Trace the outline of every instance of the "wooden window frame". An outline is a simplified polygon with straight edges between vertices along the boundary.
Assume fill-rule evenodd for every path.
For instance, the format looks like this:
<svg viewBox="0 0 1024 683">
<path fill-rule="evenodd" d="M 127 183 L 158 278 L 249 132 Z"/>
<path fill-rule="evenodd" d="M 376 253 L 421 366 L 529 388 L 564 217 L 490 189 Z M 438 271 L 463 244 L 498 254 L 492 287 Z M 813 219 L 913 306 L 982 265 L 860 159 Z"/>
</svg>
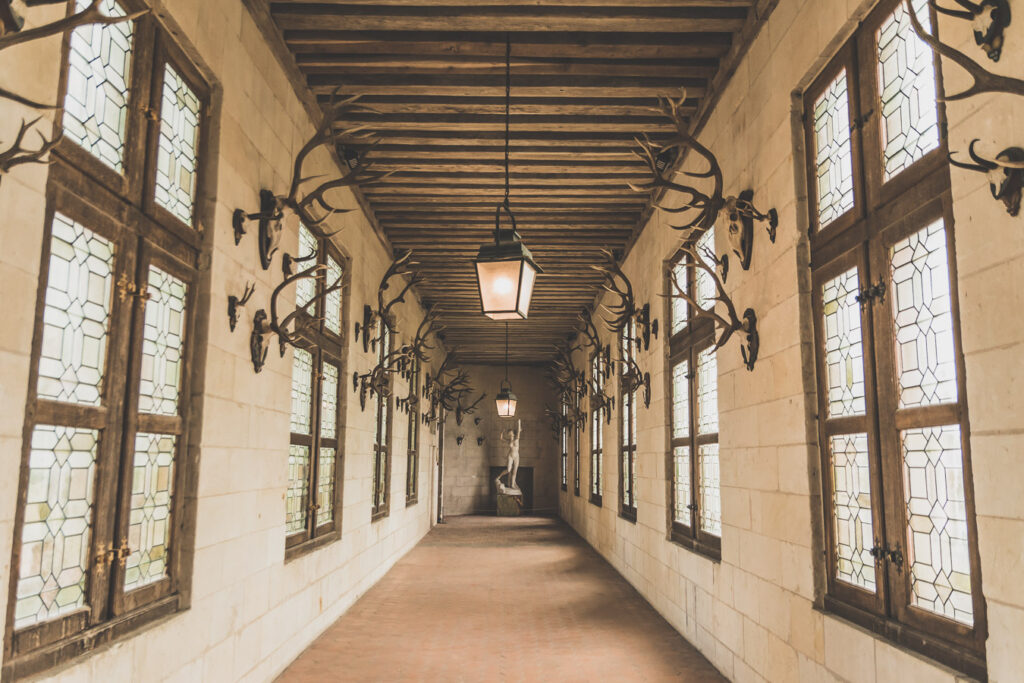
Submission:
<svg viewBox="0 0 1024 683">
<path fill-rule="evenodd" d="M 691 305 L 686 303 L 686 324 L 673 334 L 674 323 L 672 306 L 673 272 L 680 262 L 686 261 L 687 292 L 697 292 L 697 271 L 686 252 L 678 251 L 664 266 L 664 283 L 666 298 L 665 320 L 668 320 L 666 390 L 666 419 L 669 446 L 666 453 L 667 517 L 669 540 L 688 549 L 704 555 L 716 561 L 721 560 L 721 538 L 700 528 L 700 467 L 699 446 L 710 443 L 719 443 L 719 434 L 698 434 L 698 377 L 697 366 L 699 354 L 713 346 L 715 338 L 714 322 L 710 319 L 696 316 Z M 676 498 L 674 449 L 678 446 L 688 446 L 689 454 L 690 498 L 686 506 L 690 512 L 691 524 L 686 526 L 675 519 Z M 687 386 L 688 404 L 688 436 L 677 439 L 673 437 L 674 369 L 682 361 L 688 362 Z"/>
<path fill-rule="evenodd" d="M 291 433 L 290 444 L 308 446 L 310 450 L 306 481 L 309 493 L 306 508 L 306 525 L 302 531 L 285 534 L 285 560 L 289 561 L 340 539 L 342 527 L 345 432 L 345 410 L 347 394 L 343 389 L 346 375 L 344 340 L 348 310 L 348 295 L 351 273 L 350 262 L 319 228 L 307 228 L 317 243 L 316 265 L 327 267 L 329 257 L 342 268 L 342 282 L 339 333 L 334 332 L 326 324 L 322 297 L 307 313 L 300 310 L 296 326 L 298 346 L 312 354 L 311 419 L 310 435 Z M 338 367 L 337 408 L 335 437 L 329 440 L 321 436 L 323 389 L 323 367 L 326 362 Z M 321 467 L 320 456 L 322 447 L 333 447 L 335 451 L 333 478 L 332 521 L 318 525 L 320 471 Z M 321 296 L 326 288 L 333 285 L 328 276 L 315 279 L 315 295 Z"/>
<path fill-rule="evenodd" d="M 574 496 L 580 497 L 580 443 L 583 427 L 579 422 L 575 422 L 573 429 L 574 462 L 573 473 L 573 482 Z M 577 395 L 575 399 L 577 408 L 579 408 L 580 399 Z"/>
<path fill-rule="evenodd" d="M 959 310 L 955 241 L 944 105 L 937 102 L 939 146 L 884 182 L 877 91 L 875 31 L 897 6 L 895 0 L 885 0 L 877 6 L 803 95 L 806 166 L 808 172 L 815 366 L 818 398 L 816 419 L 821 461 L 821 506 L 826 584 L 822 602 L 825 609 L 957 670 L 982 679 L 986 677 L 985 647 L 987 620 L 978 548 L 970 447 L 970 433 Z M 832 466 L 828 441 L 833 434 L 867 433 L 874 542 L 886 548 L 898 544 L 906 550 L 906 517 L 900 437 L 900 430 L 957 423 L 960 428 L 974 620 L 973 628 L 910 605 L 910 567 L 875 560 L 875 593 L 837 579 L 834 541 Z M 958 401 L 898 410 L 891 301 L 870 299 L 860 308 L 866 405 L 862 415 L 828 417 L 828 375 L 825 367 L 822 284 L 856 266 L 862 293 L 878 279 L 891 292 L 888 251 L 893 244 L 942 219 L 946 236 Z M 825 227 L 820 229 L 816 204 L 813 103 L 844 67 L 848 72 L 854 207 Z M 938 58 L 933 54 L 937 93 L 942 93 L 942 74 Z M 934 27 L 937 15 L 929 10 Z"/>
<path fill-rule="evenodd" d="M 567 493 L 568 487 L 568 458 L 569 426 L 563 422 L 560 427 L 560 442 L 561 448 L 560 463 L 560 490 Z M 563 397 L 559 402 L 561 417 L 565 419 L 568 412 L 568 407 Z"/>
<path fill-rule="evenodd" d="M 394 382 L 392 374 L 388 373 L 389 389 L 386 396 L 377 392 L 375 406 L 375 433 L 373 449 L 373 469 L 371 499 L 371 521 L 377 521 L 388 516 L 390 512 L 391 456 L 391 445 L 393 422 L 393 407 L 392 392 Z M 380 321 L 381 339 L 377 345 L 378 363 L 384 364 L 394 345 L 394 335 L 384 321 Z M 378 502 L 376 498 L 381 478 L 383 479 L 383 499 Z"/>
<path fill-rule="evenodd" d="M 622 364 L 622 369 L 618 377 L 618 402 L 620 408 L 618 462 L 619 495 L 618 500 L 619 517 L 634 523 L 637 519 L 636 491 L 633 483 L 636 479 L 637 439 L 635 428 L 637 421 L 637 404 L 639 389 L 627 394 L 624 388 L 623 374 L 629 369 L 626 364 Z M 634 321 L 630 320 L 618 335 L 619 351 L 623 359 L 635 358 L 636 350 Z M 627 476 L 630 483 L 628 499 L 626 497 L 626 488 Z"/>
<path fill-rule="evenodd" d="M 420 414 L 418 410 L 409 405 L 408 412 L 406 494 L 406 507 L 417 504 L 419 489 L 420 420 Z M 419 358 L 413 357 L 411 362 L 410 387 L 410 395 L 418 396 L 420 388 L 421 364 Z"/>
<path fill-rule="evenodd" d="M 605 440 L 604 429 L 605 425 L 603 421 L 606 408 L 590 406 L 590 474 L 591 480 L 589 502 L 599 507 L 603 505 L 603 456 Z M 591 384 L 600 390 L 604 390 L 606 383 L 604 376 L 603 357 L 598 349 L 590 356 L 590 368 Z"/>
<path fill-rule="evenodd" d="M 66 137 L 53 150 L 45 194 L 46 203 L 12 548 L 2 672 L 4 681 L 38 674 L 190 606 L 196 513 L 196 489 L 203 397 L 195 381 L 204 374 L 207 329 L 208 271 L 201 270 L 201 255 L 211 247 L 202 226 L 213 221 L 210 122 L 220 108 L 212 89 L 154 16 L 148 15 L 134 19 L 122 175 Z M 99 430 L 84 606 L 76 611 L 15 631 L 14 619 L 32 439 L 35 426 L 49 424 Z M 59 212 L 115 244 L 101 404 L 94 407 L 39 398 L 37 392 L 42 339 L 42 320 L 48 284 L 54 216 Z M 125 593 L 124 585 L 136 432 L 174 435 L 175 445 L 167 576 Z M 138 412 L 141 359 L 150 264 L 185 283 L 187 287 L 177 416 Z M 195 195 L 192 225 L 187 225 L 154 203 L 155 153 L 160 127 L 160 80 L 167 62 L 185 80 L 200 101 Z M 57 102 L 64 102 L 68 82 L 70 31 L 62 38 L 62 57 Z M 127 13 L 147 8 L 140 0 L 118 0 Z M 135 294 L 117 295 L 127 282 L 135 286 Z M 63 118 L 54 123 L 54 136 L 63 131 Z"/>
</svg>

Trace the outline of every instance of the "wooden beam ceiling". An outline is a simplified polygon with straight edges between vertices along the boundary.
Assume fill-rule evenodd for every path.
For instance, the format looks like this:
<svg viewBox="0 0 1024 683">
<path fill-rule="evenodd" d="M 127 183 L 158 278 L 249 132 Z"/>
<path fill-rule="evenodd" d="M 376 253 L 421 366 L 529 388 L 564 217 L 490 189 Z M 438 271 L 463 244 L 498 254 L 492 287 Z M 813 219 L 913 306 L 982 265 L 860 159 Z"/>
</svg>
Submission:
<svg viewBox="0 0 1024 683">
<path fill-rule="evenodd" d="M 364 187 L 362 192 L 388 240 L 397 248 L 410 248 L 426 281 L 418 288 L 422 298 L 439 306 L 448 346 L 456 346 L 461 362 L 502 362 L 505 326 L 482 317 L 472 262 L 479 246 L 493 238 L 494 210 L 504 193 L 505 32 L 512 40 L 511 199 L 521 235 L 545 271 L 537 283 L 529 320 L 514 323 L 509 359 L 520 364 L 550 361 L 554 344 L 570 336 L 577 312 L 594 301 L 602 281 L 592 267 L 601 262 L 601 248 L 625 249 L 649 211 L 648 197 L 631 192 L 626 184 L 646 178 L 646 168 L 632 153 L 634 137 L 644 132 L 656 139 L 671 136 L 672 129 L 651 109 L 658 97 L 687 89 L 686 113 L 694 117 L 707 110 L 708 98 L 721 87 L 739 55 L 774 3 L 770 0 L 486 0 L 346 0 L 340 3 L 279 0 L 266 5 L 280 35 L 309 89 L 322 105 L 334 94 L 364 94 L 362 101 L 376 111 L 348 118 L 345 125 L 365 125 L 379 143 L 364 153 L 377 169 L 395 172 L 382 182 Z"/>
</svg>

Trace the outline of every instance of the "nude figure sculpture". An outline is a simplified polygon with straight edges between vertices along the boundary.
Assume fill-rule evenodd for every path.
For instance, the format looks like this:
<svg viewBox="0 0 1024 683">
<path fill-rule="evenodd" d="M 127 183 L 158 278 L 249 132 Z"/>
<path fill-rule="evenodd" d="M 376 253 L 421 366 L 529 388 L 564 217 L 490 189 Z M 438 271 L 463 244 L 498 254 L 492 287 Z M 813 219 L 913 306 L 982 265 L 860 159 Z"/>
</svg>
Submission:
<svg viewBox="0 0 1024 683">
<path fill-rule="evenodd" d="M 521 432 L 521 420 L 517 420 L 516 429 L 509 429 L 502 433 L 501 439 L 508 443 L 507 468 L 496 479 L 498 493 L 510 495 L 522 495 L 517 483 L 517 478 L 520 456 L 519 451 Z M 507 486 L 501 480 L 507 475 Z"/>
</svg>

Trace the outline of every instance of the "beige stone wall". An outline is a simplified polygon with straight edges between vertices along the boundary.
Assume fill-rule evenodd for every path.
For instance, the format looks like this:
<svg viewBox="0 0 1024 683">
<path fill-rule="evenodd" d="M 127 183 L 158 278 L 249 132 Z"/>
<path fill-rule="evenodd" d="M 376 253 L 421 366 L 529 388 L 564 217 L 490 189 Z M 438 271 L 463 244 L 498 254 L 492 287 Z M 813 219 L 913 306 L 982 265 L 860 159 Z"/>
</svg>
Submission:
<svg viewBox="0 0 1024 683">
<path fill-rule="evenodd" d="M 443 510 L 445 515 L 483 513 L 494 514 L 496 502 L 493 496 L 489 470 L 493 466 L 505 467 L 507 462 L 507 446 L 500 439 L 500 432 L 511 427 L 515 419 L 498 417 L 493 399 L 504 376 L 504 368 L 491 366 L 464 366 L 474 390 L 472 401 L 482 392 L 487 392 L 487 398 L 481 402 L 475 414 L 465 417 L 461 426 L 457 425 L 454 414 L 447 415 L 444 438 Z M 520 467 L 533 467 L 534 513 L 551 515 L 557 510 L 559 481 L 558 462 L 558 444 L 545 413 L 545 402 L 554 409 L 555 401 L 551 396 L 551 388 L 544 371 L 534 368 L 513 366 L 509 370 L 509 379 L 518 398 L 517 418 L 523 421 L 520 448 Z M 462 445 L 456 443 L 459 435 L 464 436 Z M 485 439 L 481 445 L 476 444 L 478 436 Z"/>
<path fill-rule="evenodd" d="M 805 192 L 794 166 L 793 96 L 807 85 L 874 3 L 851 0 L 781 0 L 725 92 L 701 138 L 723 163 L 728 193 L 754 187 L 761 206 L 774 205 L 781 212 L 778 240 L 771 245 L 763 228 L 756 231 L 752 270 L 731 269 L 727 286 L 739 306 L 756 308 L 761 336 L 760 358 L 752 374 L 744 369 L 735 340 L 718 355 L 723 529 L 722 560 L 717 563 L 667 541 L 665 452 L 667 448 L 665 350 L 660 342 L 641 355 L 641 364 L 652 373 L 653 402 L 639 417 L 638 521 L 634 525 L 616 516 L 616 461 L 605 458 L 605 507 L 598 508 L 569 492 L 561 494 L 560 513 L 729 678 L 738 681 L 952 681 L 958 675 L 814 607 L 821 581 L 820 550 L 815 550 L 821 510 L 816 498 L 818 459 L 813 416 L 814 396 L 805 380 L 810 336 Z M 1024 424 L 1024 363 L 1024 328 L 1017 318 L 1024 286 L 1024 219 L 1007 217 L 1002 205 L 992 200 L 983 176 L 952 169 L 961 311 L 983 583 L 988 610 L 987 666 L 991 681 L 1019 681 L 1024 659 L 1019 643 L 1024 635 L 1024 589 L 1018 575 L 1024 564 L 1024 507 L 1017 483 L 1024 478 L 1024 461 L 1020 457 Z M 948 105 L 950 148 L 964 150 L 969 139 L 980 137 L 989 155 L 1024 141 L 1024 99 L 994 94 Z M 678 237 L 659 212 L 649 224 L 624 264 L 641 301 L 657 306 L 664 329 L 667 313 L 659 302 L 661 282 L 649 276 L 675 249 Z M 1011 25 L 998 71 L 1019 76 L 1024 57 L 1024 22 Z M 964 23 L 942 19 L 939 31 L 989 67 Z M 955 92 L 966 80 L 957 67 L 944 63 L 947 91 Z M 615 423 L 606 430 L 607 443 L 618 443 Z M 583 489 L 590 484 L 584 456 Z"/>
<path fill-rule="evenodd" d="M 285 563 L 284 507 L 289 431 L 291 352 L 279 358 L 275 343 L 262 374 L 254 374 L 249 358 L 248 338 L 254 310 L 268 307 L 270 291 L 280 280 L 280 255 L 267 272 L 259 268 L 254 231 L 234 246 L 230 214 L 236 207 L 255 208 L 260 187 L 283 188 L 290 178 L 292 158 L 314 127 L 241 0 L 170 0 L 154 3 L 157 14 L 178 27 L 179 40 L 194 56 L 222 97 L 222 111 L 212 130 L 219 143 L 213 233 L 211 295 L 198 314 L 209 317 L 209 345 L 206 366 L 192 600 L 192 608 L 71 663 L 59 675 L 60 680 L 174 680 L 189 681 L 270 680 L 429 530 L 433 516 L 435 438 L 423 428 L 419 504 L 405 507 L 406 434 L 401 413 L 396 414 L 390 517 L 370 524 L 373 411 L 361 412 L 346 378 L 343 534 L 341 540 Z M 7 605 L 14 515 L 44 214 L 45 166 L 20 166 L 0 182 L 0 280 L 3 291 L 0 307 L 0 451 L 0 604 Z M 391 257 L 358 208 L 330 223 L 344 231 L 334 239 L 354 264 L 348 304 L 351 320 L 365 303 L 375 303 L 378 282 Z M 0 59 L 0 84 L 30 97 L 53 100 L 59 74 L 60 40 L 52 39 L 5 51 Z M 257 291 L 234 334 L 229 332 L 225 311 L 227 294 L 240 292 L 248 280 L 257 281 Z M 0 140 L 9 142 L 21 117 L 34 114 L 0 100 Z M 423 312 L 412 300 L 399 311 L 400 339 L 410 339 Z M 373 356 L 350 342 L 346 346 L 348 376 L 372 368 Z M 28 10 L 33 24 L 60 14 L 54 7 Z M 296 225 L 292 219 L 281 248 L 295 252 Z M 318 172 L 330 172 L 329 159 L 323 152 L 316 160 Z M 407 387 L 398 379 L 395 393 L 404 397 Z M 351 195 L 341 202 L 344 207 L 357 207 Z"/>
</svg>

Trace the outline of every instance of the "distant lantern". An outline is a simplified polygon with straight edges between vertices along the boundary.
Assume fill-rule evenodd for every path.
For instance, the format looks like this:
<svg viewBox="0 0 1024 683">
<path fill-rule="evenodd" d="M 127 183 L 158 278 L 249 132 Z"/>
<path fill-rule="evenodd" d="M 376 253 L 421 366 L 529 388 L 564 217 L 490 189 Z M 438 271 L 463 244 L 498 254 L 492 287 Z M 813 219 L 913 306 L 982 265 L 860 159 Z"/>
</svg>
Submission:
<svg viewBox="0 0 1024 683">
<path fill-rule="evenodd" d="M 511 386 L 506 381 L 502 383 L 501 389 L 495 398 L 498 417 L 512 417 L 516 415 L 517 401 L 517 397 L 511 390 Z"/>
<path fill-rule="evenodd" d="M 505 329 L 505 375 L 495 399 L 496 405 L 496 410 L 499 417 L 512 417 L 516 415 L 517 401 L 517 397 L 511 390 L 511 385 L 508 378 L 508 362 L 509 332 L 508 323 L 506 320 Z"/>
</svg>

